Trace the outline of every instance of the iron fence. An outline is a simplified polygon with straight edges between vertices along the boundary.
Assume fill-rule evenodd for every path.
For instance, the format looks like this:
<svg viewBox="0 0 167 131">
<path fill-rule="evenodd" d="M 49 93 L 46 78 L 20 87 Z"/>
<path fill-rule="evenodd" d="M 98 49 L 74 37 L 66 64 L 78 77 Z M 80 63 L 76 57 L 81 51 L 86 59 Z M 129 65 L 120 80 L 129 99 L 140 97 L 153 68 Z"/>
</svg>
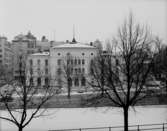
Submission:
<svg viewBox="0 0 167 131">
<path fill-rule="evenodd" d="M 158 124 L 151 124 L 135 125 L 130 125 L 129 127 L 129 131 L 167 131 L 167 123 L 162 123 Z M 51 131 L 123 131 L 124 129 L 124 127 L 122 126 L 115 126 L 113 127 L 104 127 L 88 128 L 84 128 L 70 129 L 66 129 L 52 130 L 48 130 Z"/>
</svg>

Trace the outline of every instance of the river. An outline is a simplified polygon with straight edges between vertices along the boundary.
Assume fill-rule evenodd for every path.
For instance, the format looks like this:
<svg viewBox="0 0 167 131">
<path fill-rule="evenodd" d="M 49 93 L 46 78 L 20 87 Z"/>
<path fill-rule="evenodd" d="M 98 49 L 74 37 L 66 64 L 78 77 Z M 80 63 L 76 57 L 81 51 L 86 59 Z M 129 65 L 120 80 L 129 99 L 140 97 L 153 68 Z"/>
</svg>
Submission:
<svg viewBox="0 0 167 131">
<path fill-rule="evenodd" d="M 26 127 L 24 131 L 46 131 L 56 129 L 80 128 L 97 127 L 101 127 L 118 126 L 123 125 L 123 115 L 122 109 L 115 107 L 101 107 L 97 108 L 68 108 L 50 109 L 45 113 L 50 115 L 37 118 L 31 121 L 31 123 Z M 139 106 L 135 107 L 135 109 L 131 108 L 129 112 L 129 124 L 133 125 L 136 124 L 146 124 L 159 123 L 163 123 L 167 122 L 167 105 L 157 105 L 153 106 Z M 0 120 L 0 127 L 2 131 L 17 131 L 17 128 L 13 124 L 3 120 Z M 7 116 L 7 112 L 5 111 L 1 111 L 0 115 L 4 115 Z M 28 111 L 31 112 L 31 110 Z"/>
</svg>

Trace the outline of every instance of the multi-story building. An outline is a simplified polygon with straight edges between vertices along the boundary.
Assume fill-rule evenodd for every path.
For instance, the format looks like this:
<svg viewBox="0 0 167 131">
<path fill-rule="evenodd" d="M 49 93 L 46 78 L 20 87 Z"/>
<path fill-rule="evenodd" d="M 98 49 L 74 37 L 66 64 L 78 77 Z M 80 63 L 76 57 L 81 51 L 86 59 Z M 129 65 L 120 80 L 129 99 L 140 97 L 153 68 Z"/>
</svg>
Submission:
<svg viewBox="0 0 167 131">
<path fill-rule="evenodd" d="M 14 76 L 16 79 L 20 75 L 19 72 L 22 71 L 24 72 L 25 64 L 26 58 L 27 60 L 27 55 L 30 54 L 37 52 L 36 43 L 36 37 L 35 37 L 30 33 L 32 32 L 28 32 L 27 35 L 25 35 L 21 34 L 16 36 L 12 42 L 12 46 L 14 54 L 14 65 L 13 63 L 14 69 Z"/>
<path fill-rule="evenodd" d="M 6 70 L 11 71 L 12 71 L 13 67 L 13 52 L 11 47 L 11 43 L 9 42 L 8 41 L 6 37 L 1 37 L 0 35 L 0 65 L 4 66 Z"/>
<path fill-rule="evenodd" d="M 71 84 L 72 90 L 85 88 L 87 85 L 86 81 L 89 77 L 89 68 L 91 61 L 97 54 L 97 50 L 94 46 L 78 43 L 76 41 L 70 42 L 66 41 L 69 42 L 64 44 L 59 44 L 50 48 L 50 51 L 48 52 L 37 53 L 29 55 L 27 61 L 27 83 L 32 83 L 35 85 L 44 86 L 48 84 L 52 86 L 59 86 L 59 80 L 63 81 L 64 85 L 67 78 L 65 75 L 70 75 L 70 79 L 69 80 Z M 67 74 L 68 69 L 67 69 L 70 64 L 70 74 Z"/>
</svg>

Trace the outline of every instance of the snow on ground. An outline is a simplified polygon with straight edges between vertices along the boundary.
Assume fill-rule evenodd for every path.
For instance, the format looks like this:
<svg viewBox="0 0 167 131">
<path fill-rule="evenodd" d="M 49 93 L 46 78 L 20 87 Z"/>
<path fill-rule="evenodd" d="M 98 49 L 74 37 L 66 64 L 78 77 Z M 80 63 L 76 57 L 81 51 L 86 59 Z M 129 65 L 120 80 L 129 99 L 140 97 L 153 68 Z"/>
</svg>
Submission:
<svg viewBox="0 0 167 131">
<path fill-rule="evenodd" d="M 25 130 L 26 131 L 46 131 L 56 129 L 80 128 L 97 127 L 122 126 L 123 124 L 123 120 L 122 109 L 115 107 L 100 107 L 98 108 L 67 108 L 53 109 L 49 109 L 48 113 L 53 115 L 51 115 L 47 116 L 33 120 L 30 124 Z M 132 125 L 137 124 L 148 124 L 159 123 L 163 123 L 167 122 L 167 105 L 158 105 L 154 106 L 136 106 L 135 111 L 132 109 L 130 109 L 129 116 L 129 123 Z M 16 128 L 10 123 L 1 120 L 0 124 L 1 130 L 6 131 L 16 131 Z M 7 115 L 7 114 L 4 110 L 3 112 L 2 110 L 1 115 Z"/>
</svg>

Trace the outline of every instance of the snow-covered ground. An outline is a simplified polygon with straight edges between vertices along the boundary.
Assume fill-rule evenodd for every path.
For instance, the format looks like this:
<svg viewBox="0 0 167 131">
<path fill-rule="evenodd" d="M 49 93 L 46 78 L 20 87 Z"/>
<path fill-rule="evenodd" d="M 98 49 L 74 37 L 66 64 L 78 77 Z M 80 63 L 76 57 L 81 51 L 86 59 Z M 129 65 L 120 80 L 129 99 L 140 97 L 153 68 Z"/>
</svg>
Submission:
<svg viewBox="0 0 167 131">
<path fill-rule="evenodd" d="M 53 109 L 49 109 L 48 113 L 51 115 L 43 117 L 42 118 L 34 119 L 28 126 L 25 130 L 26 131 L 46 131 L 56 129 L 80 128 L 96 127 L 100 127 L 119 126 L 123 125 L 123 120 L 122 109 L 115 107 L 101 107 L 97 108 L 67 108 Z M 131 125 L 138 124 L 148 124 L 159 123 L 163 123 L 167 122 L 167 105 L 158 105 L 154 106 L 139 106 L 135 108 L 135 112 L 132 108 L 129 113 L 129 122 Z M 11 123 L 1 120 L 0 121 L 0 127 L 2 131 L 15 131 L 17 130 L 15 126 L 14 127 Z M 3 111 L 1 111 L 1 115 L 7 115 L 7 112 Z"/>
</svg>

